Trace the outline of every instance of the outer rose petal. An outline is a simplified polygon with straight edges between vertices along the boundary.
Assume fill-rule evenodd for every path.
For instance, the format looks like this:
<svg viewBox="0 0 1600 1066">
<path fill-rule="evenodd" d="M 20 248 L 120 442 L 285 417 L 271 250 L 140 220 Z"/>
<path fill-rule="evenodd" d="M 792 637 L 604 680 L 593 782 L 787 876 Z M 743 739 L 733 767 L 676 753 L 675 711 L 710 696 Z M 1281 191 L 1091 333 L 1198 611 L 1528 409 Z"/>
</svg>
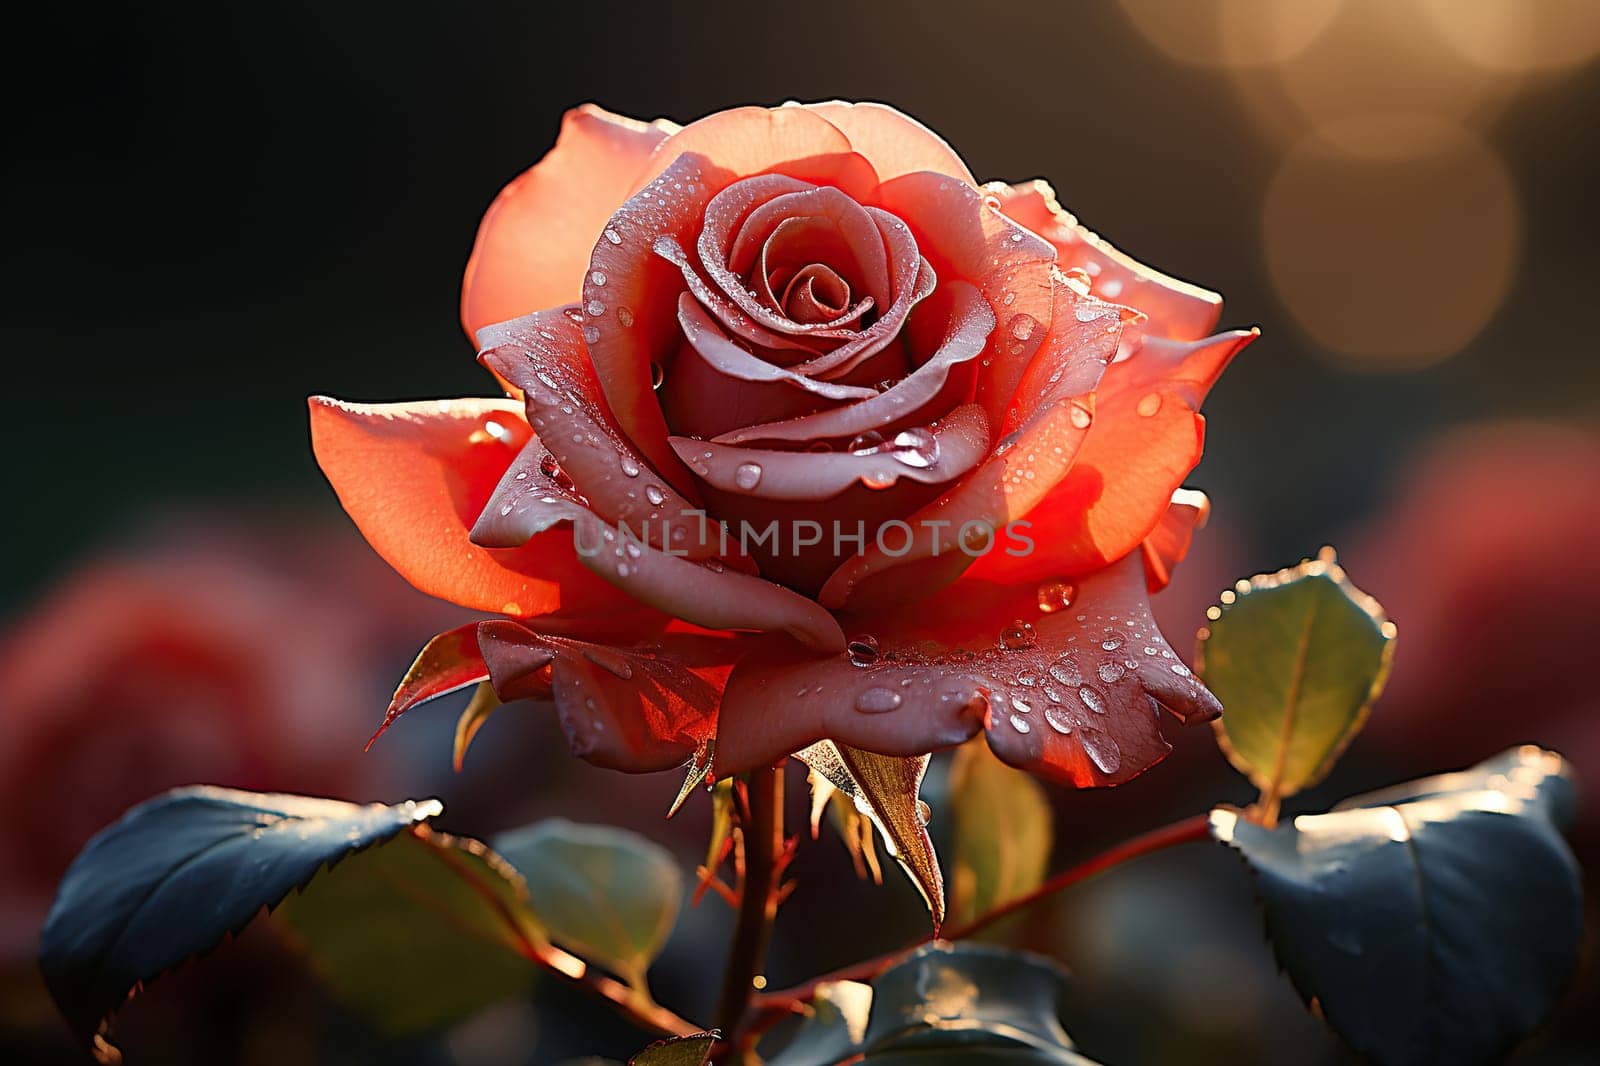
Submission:
<svg viewBox="0 0 1600 1066">
<path fill-rule="evenodd" d="M 494 199 L 481 224 L 463 281 L 461 318 L 469 338 L 486 325 L 578 299 L 590 252 L 606 220 L 625 199 L 654 148 L 677 128 L 663 121 L 647 125 L 588 104 L 565 113 L 556 145 L 533 167 L 514 180 Z"/>
<path fill-rule="evenodd" d="M 806 108 L 791 106 L 772 108 L 748 106 L 720 111 L 691 123 L 656 145 L 651 160 L 632 186 L 634 193 L 646 187 L 684 154 L 698 155 L 709 165 L 736 177 L 746 177 L 780 169 L 786 174 L 792 171 L 781 164 L 851 154 L 855 151 L 849 139 L 835 127 Z M 859 190 L 845 189 L 853 195 Z"/>
<path fill-rule="evenodd" d="M 1186 557 L 1195 532 L 1205 527 L 1210 511 L 1210 501 L 1204 492 L 1181 488 L 1174 491 L 1168 508 L 1156 527 L 1142 544 L 1147 586 L 1153 595 L 1169 583 L 1173 569 Z"/>
<path fill-rule="evenodd" d="M 1131 552 L 1149 535 L 1168 508 L 1173 493 L 1202 457 L 1205 420 L 1198 412 L 1204 397 L 1231 359 L 1259 334 L 1253 330 L 1222 334 L 1201 342 L 1181 343 L 1147 338 L 1130 359 L 1112 365 L 1098 394 L 1095 421 L 1071 471 L 1044 499 L 1025 514 L 1029 535 L 1040 548 L 1022 557 L 991 552 L 976 562 L 969 573 L 973 578 L 1010 582 L 1090 574 Z"/>
<path fill-rule="evenodd" d="M 959 742 L 984 727 L 992 748 L 1007 762 L 1081 788 L 1120 784 L 1160 761 L 1170 749 L 1160 733 L 1154 711 L 1159 705 L 1186 722 L 1213 719 L 1221 708 L 1173 654 L 1150 617 L 1140 562 L 1134 558 L 1083 581 L 1070 608 L 1041 614 L 1035 591 L 962 580 L 931 605 L 851 618 L 851 632 L 875 636 L 882 656 L 867 666 L 854 665 L 847 654 L 807 661 L 794 652 L 747 657 L 737 666 L 722 705 L 716 756 L 718 774 L 745 770 L 819 739 L 831 739 L 888 755 L 918 754 Z M 997 638 L 1021 619 L 1032 625 L 1031 646 L 1023 635 L 1009 637 L 1004 649 Z"/>
<path fill-rule="evenodd" d="M 378 405 L 355 404 L 314 396 L 310 401 L 312 443 L 316 458 L 344 507 L 373 548 L 419 590 L 469 608 L 526 617 L 553 612 L 569 603 L 580 612 L 606 613 L 618 600 L 578 565 L 568 533 L 553 529 L 517 549 L 489 550 L 470 543 L 469 532 L 500 477 L 532 435 L 515 400 L 470 399 Z"/>
<path fill-rule="evenodd" d="M 989 416 L 991 425 L 999 426 L 1018 381 L 1043 342 L 1053 320 L 1056 284 L 1052 271 L 1056 257 L 1055 248 L 1002 213 L 994 199 L 985 197 L 969 185 L 934 173 L 917 172 L 883 183 L 877 195 L 879 206 L 903 220 L 912 229 L 918 248 L 940 278 L 965 280 L 977 285 L 999 320 L 999 326 L 990 336 L 983 355 L 987 371 L 979 377 L 977 399 Z"/>
<path fill-rule="evenodd" d="M 926 126 L 890 106 L 872 102 L 829 101 L 800 105 L 820 115 L 846 135 L 853 147 L 871 162 L 884 182 L 914 171 L 934 171 L 976 186 L 972 173 L 951 146 Z"/>
<path fill-rule="evenodd" d="M 643 602 L 693 624 L 710 629 L 782 630 L 810 647 L 826 651 L 843 649 L 844 637 L 832 615 L 815 602 L 781 586 L 750 575 L 735 572 L 716 562 L 701 564 L 626 540 L 591 516 L 575 522 L 581 562 L 609 582 Z"/>
<path fill-rule="evenodd" d="M 735 639 L 704 634 L 666 633 L 644 647 L 610 646 L 534 631 L 508 621 L 487 621 L 478 626 L 478 639 L 498 694 L 506 698 L 552 695 L 573 753 L 603 767 L 633 772 L 652 772 L 676 767 L 703 750 L 715 727 L 718 706 L 735 654 Z"/>
<path fill-rule="evenodd" d="M 1061 208 L 1051 188 L 1044 180 L 1018 185 L 993 183 L 984 189 L 999 198 L 1005 214 L 1053 243 L 1058 251 L 1058 265 L 1064 270 L 1082 268 L 1090 277 L 1094 295 L 1130 306 L 1149 316 L 1143 330 L 1151 335 L 1178 340 L 1194 340 L 1206 336 L 1216 327 L 1222 308 L 1222 296 L 1151 269 L 1112 247 L 1078 223 L 1076 218 Z"/>
</svg>

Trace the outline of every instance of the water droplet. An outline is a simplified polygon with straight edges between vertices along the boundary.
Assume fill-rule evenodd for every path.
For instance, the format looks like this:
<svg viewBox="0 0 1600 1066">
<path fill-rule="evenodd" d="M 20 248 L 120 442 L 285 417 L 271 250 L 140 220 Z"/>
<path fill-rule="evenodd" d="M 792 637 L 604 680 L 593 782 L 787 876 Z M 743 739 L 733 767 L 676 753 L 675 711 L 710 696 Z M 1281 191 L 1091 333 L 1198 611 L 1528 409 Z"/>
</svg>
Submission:
<svg viewBox="0 0 1600 1066">
<path fill-rule="evenodd" d="M 608 227 L 604 231 L 604 238 L 613 245 L 620 245 L 622 240 L 620 234 L 613 228 Z"/>
<path fill-rule="evenodd" d="M 1105 635 L 1100 644 L 1101 648 L 1108 651 L 1115 651 L 1122 646 L 1126 638 L 1122 633 L 1114 629 L 1106 629 Z"/>
<path fill-rule="evenodd" d="M 513 505 L 508 503 L 502 506 L 499 510 L 499 514 L 503 517 L 509 515 L 513 509 Z"/>
<path fill-rule="evenodd" d="M 863 667 L 871 665 L 880 659 L 880 646 L 876 638 L 870 634 L 862 634 L 848 643 L 847 652 L 853 665 Z"/>
<path fill-rule="evenodd" d="M 1089 427 L 1092 421 L 1092 414 L 1087 408 L 1074 401 L 1069 404 L 1070 410 L 1069 416 L 1073 425 L 1081 430 Z"/>
<path fill-rule="evenodd" d="M 869 431 L 852 439 L 847 450 L 853 455 L 865 455 L 874 454 L 882 448 L 884 441 L 882 434 L 875 431 Z"/>
<path fill-rule="evenodd" d="M 1009 721 L 1013 728 L 1019 733 L 1026 734 L 1032 730 L 1029 722 L 1017 715 L 1011 715 Z"/>
<path fill-rule="evenodd" d="M 1106 714 L 1108 709 L 1104 695 L 1097 690 L 1089 686 L 1081 686 L 1078 691 L 1078 695 L 1081 702 L 1094 713 L 1101 714 Z"/>
<path fill-rule="evenodd" d="M 1026 341 L 1031 337 L 1037 324 L 1036 320 L 1030 315 L 1024 313 L 1016 315 L 1011 321 L 1010 330 L 1011 336 L 1020 341 Z"/>
<path fill-rule="evenodd" d="M 1108 774 L 1116 772 L 1121 763 L 1121 752 L 1116 742 L 1108 733 L 1091 726 L 1083 725 L 1080 735 L 1080 742 L 1091 760 L 1101 771 Z"/>
<path fill-rule="evenodd" d="M 1037 685 L 1040 679 L 1037 673 L 1030 669 L 1022 671 L 1018 674 L 1016 680 L 1018 684 L 1028 687 L 1033 687 Z"/>
<path fill-rule="evenodd" d="M 873 687 L 863 691 L 855 698 L 855 709 L 860 713 L 873 714 L 891 712 L 900 707 L 903 701 L 902 695 L 890 689 L 882 687 Z"/>
<path fill-rule="evenodd" d="M 1073 730 L 1073 724 L 1065 708 L 1053 705 L 1046 708 L 1044 714 L 1045 721 L 1055 731 L 1064 735 L 1070 734 Z"/>
<path fill-rule="evenodd" d="M 632 478 L 636 477 L 640 474 L 641 470 L 638 464 L 629 456 L 623 456 L 619 463 L 621 471 L 626 477 Z"/>
<path fill-rule="evenodd" d="M 563 489 L 571 490 L 576 486 L 561 467 L 553 454 L 547 452 L 541 457 L 539 469 L 542 476 L 554 482 Z"/>
<path fill-rule="evenodd" d="M 605 308 L 604 303 L 599 300 L 590 300 L 585 308 L 587 316 L 598 317 L 604 314 Z"/>
<path fill-rule="evenodd" d="M 1042 613 L 1052 613 L 1070 606 L 1077 589 L 1071 584 L 1063 581 L 1051 581 L 1039 585 L 1037 592 L 1037 606 Z"/>
<path fill-rule="evenodd" d="M 1152 392 L 1145 395 L 1138 402 L 1136 408 L 1138 414 L 1143 417 L 1152 417 L 1158 413 L 1162 405 L 1162 397 L 1157 393 Z"/>
<path fill-rule="evenodd" d="M 893 457 L 902 464 L 920 469 L 925 469 L 934 466 L 939 459 L 940 449 L 938 440 L 930 430 L 924 427 L 915 427 L 901 431 L 892 440 Z"/>
<path fill-rule="evenodd" d="M 1120 680 L 1124 676 L 1126 668 L 1121 663 L 1113 662 L 1105 662 L 1100 665 L 1097 672 L 1100 679 L 1107 684 L 1112 684 Z"/>
<path fill-rule="evenodd" d="M 1144 646 L 1142 650 L 1145 655 L 1150 656 L 1154 656 L 1158 654 L 1158 648 L 1151 646 Z"/>
<path fill-rule="evenodd" d="M 659 390 L 664 382 L 664 369 L 657 363 L 653 362 L 650 364 L 651 382 L 651 386 L 653 390 Z"/>
<path fill-rule="evenodd" d="M 928 825 L 931 820 L 931 807 L 926 802 L 919 799 L 917 802 L 916 810 L 919 823 L 924 826 Z"/>
<path fill-rule="evenodd" d="M 1001 650 L 1008 651 L 1022 650 L 1036 646 L 1038 640 L 1036 632 L 1032 625 L 1021 620 L 1017 620 L 1004 629 L 1000 635 L 998 643 Z"/>
<path fill-rule="evenodd" d="M 604 286 L 606 283 L 606 276 L 602 271 L 596 270 L 591 272 L 590 279 L 595 286 Z"/>
<path fill-rule="evenodd" d="M 1180 663 L 1173 663 L 1170 668 L 1173 673 L 1184 678 L 1190 676 L 1190 671 L 1186 666 Z"/>
<path fill-rule="evenodd" d="M 1069 686 L 1076 686 L 1082 684 L 1082 677 L 1080 668 L 1074 657 L 1069 654 L 1062 657 L 1048 668 L 1048 672 L 1056 681 Z"/>
<path fill-rule="evenodd" d="M 759 484 L 763 471 L 761 466 L 755 463 L 742 463 L 735 470 L 734 481 L 737 487 L 744 490 L 752 490 Z"/>
<path fill-rule="evenodd" d="M 1010 700 L 1012 707 L 1017 711 L 1021 713 L 1031 713 L 1032 709 L 1032 705 L 1020 697 L 1012 696 Z"/>
<path fill-rule="evenodd" d="M 650 504 L 658 506 L 664 503 L 665 499 L 665 495 L 661 488 L 652 484 L 646 486 L 645 491 L 646 497 Z"/>
</svg>

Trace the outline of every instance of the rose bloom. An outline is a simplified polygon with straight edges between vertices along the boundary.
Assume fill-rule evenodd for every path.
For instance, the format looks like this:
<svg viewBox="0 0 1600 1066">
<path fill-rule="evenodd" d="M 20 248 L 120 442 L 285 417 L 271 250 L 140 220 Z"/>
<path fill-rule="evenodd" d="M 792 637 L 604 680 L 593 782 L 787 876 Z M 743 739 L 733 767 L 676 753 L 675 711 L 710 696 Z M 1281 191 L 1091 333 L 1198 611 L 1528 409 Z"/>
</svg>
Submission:
<svg viewBox="0 0 1600 1066">
<path fill-rule="evenodd" d="M 566 115 L 556 146 L 491 204 L 466 270 L 462 320 L 508 398 L 369 405 L 313 398 L 310 415 L 316 458 L 369 543 L 422 591 L 502 617 L 436 637 L 401 686 L 390 713 L 488 677 L 502 698 L 551 695 L 575 753 L 632 772 L 665 769 L 713 749 L 717 775 L 765 765 L 824 739 L 891 756 L 915 756 L 983 733 L 1002 760 L 1077 786 L 1120 784 L 1169 752 L 1157 725 L 1161 707 L 1185 721 L 1212 719 L 1221 708 L 1174 655 L 1152 621 L 1147 600 L 1184 553 L 1206 501 L 1178 487 L 1202 454 L 1204 394 L 1254 330 L 1213 335 L 1221 298 L 1136 263 L 1079 226 L 1043 183 L 978 185 L 958 154 L 925 127 L 885 105 L 834 103 L 726 110 L 688 125 L 636 122 L 587 105 Z"/>
<path fill-rule="evenodd" d="M 7 816 L 0 825 L 0 968 L 32 958 L 38 932 L 62 874 L 83 844 L 130 806 L 168 788 L 195 783 L 337 795 L 366 800 L 387 783 L 386 764 L 359 754 L 371 722 L 363 712 L 397 648 L 391 618 L 429 605 L 391 575 L 336 545 L 345 538 L 324 529 L 313 539 L 226 526 L 199 528 L 189 523 L 160 549 L 97 560 L 76 570 L 0 633 L 0 798 Z"/>
</svg>

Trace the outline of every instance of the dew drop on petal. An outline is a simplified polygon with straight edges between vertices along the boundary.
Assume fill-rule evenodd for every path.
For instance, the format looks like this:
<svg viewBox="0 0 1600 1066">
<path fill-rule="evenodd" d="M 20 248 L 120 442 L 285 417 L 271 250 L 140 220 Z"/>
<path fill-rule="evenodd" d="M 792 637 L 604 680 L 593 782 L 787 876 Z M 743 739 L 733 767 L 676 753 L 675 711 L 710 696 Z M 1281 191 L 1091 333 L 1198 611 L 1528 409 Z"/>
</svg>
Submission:
<svg viewBox="0 0 1600 1066">
<path fill-rule="evenodd" d="M 1037 592 L 1037 606 L 1042 613 L 1052 613 L 1070 606 L 1077 589 L 1071 584 L 1063 581 L 1050 581 L 1039 585 Z"/>
<path fill-rule="evenodd" d="M 1110 735 L 1099 729 L 1086 725 L 1081 729 L 1080 742 L 1092 762 L 1104 773 L 1115 773 L 1121 764 L 1121 752 L 1116 742 Z"/>
<path fill-rule="evenodd" d="M 1019 733 L 1026 734 L 1031 731 L 1031 727 L 1028 721 L 1017 715 L 1011 715 L 1009 721 L 1013 728 Z"/>
<path fill-rule="evenodd" d="M 646 497 L 650 504 L 658 506 L 664 503 L 665 499 L 665 495 L 661 488 L 652 484 L 646 486 L 645 491 Z"/>
<path fill-rule="evenodd" d="M 855 708 L 859 713 L 872 714 L 892 712 L 901 706 L 903 699 L 900 694 L 888 688 L 875 686 L 862 691 L 855 699 Z"/>
<path fill-rule="evenodd" d="M 1079 688 L 1078 695 L 1081 702 L 1094 713 L 1101 714 L 1107 713 L 1108 708 L 1104 695 L 1092 687 L 1086 685 Z"/>
<path fill-rule="evenodd" d="M 1074 729 L 1070 718 L 1064 709 L 1053 704 L 1045 709 L 1044 716 L 1046 723 L 1055 731 L 1064 735 L 1070 734 Z"/>
<path fill-rule="evenodd" d="M 1157 393 L 1152 392 L 1145 395 L 1138 402 L 1136 408 L 1137 413 L 1143 417 L 1152 417 L 1158 413 L 1162 405 L 1162 397 Z"/>
<path fill-rule="evenodd" d="M 1004 651 L 1011 651 L 1022 650 L 1036 646 L 1038 640 L 1036 632 L 1032 625 L 1021 620 L 1016 620 L 1001 632 L 998 642 L 999 648 Z"/>
<path fill-rule="evenodd" d="M 1088 428 L 1092 421 L 1092 414 L 1087 408 L 1076 402 L 1071 402 L 1070 407 L 1070 418 L 1073 425 L 1080 429 Z"/>
<path fill-rule="evenodd" d="M 742 463 L 735 470 L 734 481 L 737 487 L 744 490 L 753 490 L 759 483 L 763 473 L 762 467 L 755 463 Z"/>
<path fill-rule="evenodd" d="M 877 662 L 880 657 L 880 648 L 878 640 L 870 634 L 863 634 L 850 641 L 847 647 L 847 652 L 853 665 L 864 667 Z"/>
</svg>

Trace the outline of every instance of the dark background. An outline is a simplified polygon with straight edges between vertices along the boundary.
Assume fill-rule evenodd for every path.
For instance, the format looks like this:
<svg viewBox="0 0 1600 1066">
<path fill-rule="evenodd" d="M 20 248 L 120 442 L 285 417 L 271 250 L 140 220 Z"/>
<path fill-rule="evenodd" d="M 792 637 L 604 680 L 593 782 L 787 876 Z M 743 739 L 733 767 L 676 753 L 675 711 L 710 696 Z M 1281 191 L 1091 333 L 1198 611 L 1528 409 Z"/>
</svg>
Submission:
<svg viewBox="0 0 1600 1066">
<path fill-rule="evenodd" d="M 1079 219 L 1139 258 L 1226 294 L 1223 325 L 1264 331 L 1212 394 L 1206 459 L 1190 481 L 1213 495 L 1212 546 L 1173 595 L 1197 606 L 1237 575 L 1284 565 L 1403 504 L 1405 462 L 1448 428 L 1527 418 L 1593 431 L 1599 374 L 1594 335 L 1600 225 L 1600 65 L 1591 60 L 1524 74 L 1482 69 L 1446 52 L 1416 2 L 1350 0 L 1304 55 L 1261 70 L 1216 63 L 1215 39 L 1194 33 L 1195 63 L 1157 48 L 1119 3 L 810 2 L 802 5 L 283 3 L 270 5 L 134 5 L 60 8 L 12 26 L 7 69 L 5 336 L 6 571 L 0 607 L 17 620 L 81 559 L 145 530 L 153 515 L 208 506 L 336 520 L 337 506 L 309 456 L 303 399 L 315 391 L 363 401 L 483 394 L 492 390 L 455 318 L 461 274 L 481 212 L 501 186 L 551 145 L 564 108 L 592 99 L 620 113 L 684 121 L 733 104 L 836 97 L 885 100 L 922 119 L 955 145 L 981 179 L 1047 177 Z M 1242 898 L 1220 919 L 1205 899 L 1244 891 L 1242 877 L 1228 866 L 1175 902 L 1158 876 L 1115 883 L 1049 926 L 1097 1008 L 1067 1020 L 1089 1052 L 1113 1062 L 1318 1060 L 1339 1054 L 1277 983 Z M 788 910 L 775 961 L 777 985 L 916 934 L 921 919 L 909 886 L 855 890 L 831 850 Z M 654 831 L 667 780 L 628 782 L 567 764 L 553 726 L 519 724 L 549 777 L 508 809 L 468 795 L 453 827 L 482 832 L 550 811 L 634 821 Z M 1249 800 L 1197 733 L 1162 789 L 1083 797 L 1054 793 L 1066 827 L 1057 860 L 1218 799 Z M 1416 113 L 1444 137 L 1332 159 L 1316 149 L 1324 120 L 1379 121 Z M 1186 957 L 1188 991 L 1211 984 L 1251 991 L 1248 1013 L 1168 993 L 1178 928 L 1209 930 L 1206 950 Z M 1425 751 L 1361 756 L 1326 798 L 1405 772 L 1444 768 Z M 708 905 L 674 944 L 660 982 L 689 982 L 703 964 L 683 940 L 726 924 Z M 578 1051 L 607 1014 L 570 1014 L 554 1046 Z M 1540 1061 L 1581 1061 L 1582 1027 L 1539 1046 Z M 1384 354 L 1421 324 L 1453 342 Z M 505 794 L 531 778 L 527 763 L 498 759 Z M 1128 4 L 1185 25 L 1198 5 Z M 1099 973 L 1093 960 L 1144 951 L 1148 963 Z M 633 1036 L 610 1028 L 595 1050 L 624 1055 Z M 663 998 L 688 1010 L 711 993 L 693 988 Z M 1304 276 L 1322 279 L 1310 305 L 1293 285 Z M 1167 1026 L 1171 1044 L 1129 1035 Z M 581 789 L 607 789 L 607 804 L 595 809 Z M 677 829 L 692 856 L 698 823 Z"/>
</svg>

